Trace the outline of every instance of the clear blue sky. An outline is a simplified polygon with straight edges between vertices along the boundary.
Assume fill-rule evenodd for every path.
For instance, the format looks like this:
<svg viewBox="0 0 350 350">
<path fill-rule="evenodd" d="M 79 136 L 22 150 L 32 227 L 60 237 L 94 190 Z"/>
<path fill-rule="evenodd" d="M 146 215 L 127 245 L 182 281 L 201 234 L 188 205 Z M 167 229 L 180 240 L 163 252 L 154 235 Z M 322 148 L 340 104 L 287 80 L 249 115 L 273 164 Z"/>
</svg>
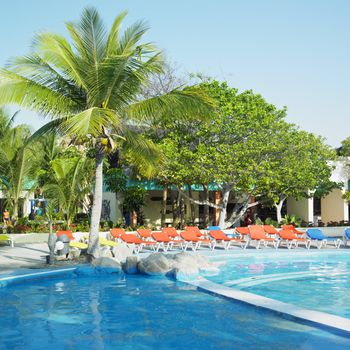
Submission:
<svg viewBox="0 0 350 350">
<path fill-rule="evenodd" d="M 93 1 L 75 0 L 13 0 L 1 1 L 0 38 L 0 65 L 4 65 L 9 57 L 28 53 L 33 34 L 40 31 L 51 31 L 65 33 L 64 22 L 78 19 L 83 8 L 90 5 L 97 7 L 108 25 L 123 8 L 129 11 L 127 24 L 139 19 L 147 20 L 151 28 L 146 38 L 161 47 L 170 59 L 178 63 L 185 72 L 201 72 L 218 79 L 227 80 L 230 85 L 241 90 L 250 89 L 262 94 L 268 101 L 280 107 L 288 106 L 288 120 L 297 124 L 304 129 L 326 137 L 329 144 L 336 146 L 350 134 L 348 126 L 350 91 L 350 0 L 340 0 L 168 0 L 97 0 Z M 36 115 L 22 112 L 18 121 L 26 122 L 38 127 L 42 122 Z"/>
</svg>

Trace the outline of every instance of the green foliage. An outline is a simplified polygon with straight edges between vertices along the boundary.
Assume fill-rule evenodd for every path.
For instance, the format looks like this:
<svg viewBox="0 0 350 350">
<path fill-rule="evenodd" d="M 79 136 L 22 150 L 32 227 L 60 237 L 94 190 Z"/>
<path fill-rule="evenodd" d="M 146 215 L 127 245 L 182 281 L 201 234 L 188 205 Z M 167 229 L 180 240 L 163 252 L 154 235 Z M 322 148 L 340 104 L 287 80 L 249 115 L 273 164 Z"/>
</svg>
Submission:
<svg viewBox="0 0 350 350">
<path fill-rule="evenodd" d="M 350 192 L 348 189 L 343 195 L 343 199 L 345 199 L 349 204 L 350 202 Z"/>
<path fill-rule="evenodd" d="M 285 225 L 294 225 L 295 227 L 299 227 L 302 221 L 302 219 L 294 215 L 287 215 L 282 219 L 282 223 Z"/>
<path fill-rule="evenodd" d="M 108 191 L 116 193 L 125 191 L 126 189 L 127 181 L 127 177 L 120 168 L 112 168 L 106 171 L 105 178 L 104 178 L 107 188 Z"/>
<path fill-rule="evenodd" d="M 52 161 L 51 162 L 52 178 L 51 176 L 50 181 L 43 186 L 43 191 L 44 195 L 55 208 L 59 208 L 66 220 L 68 227 L 72 221 L 72 220 L 83 204 L 86 196 L 91 190 L 91 180 L 93 168 L 92 159 L 81 157 L 76 157 L 74 158 L 58 158 Z"/>
<path fill-rule="evenodd" d="M 271 225 L 275 227 L 279 227 L 279 225 L 278 221 L 271 219 L 273 218 L 268 217 L 267 219 L 266 217 L 265 224 L 266 225 Z"/>
<path fill-rule="evenodd" d="M 350 155 L 350 137 L 349 137 L 342 141 L 341 142 L 341 146 L 338 150 L 338 154 L 341 156 L 349 157 Z"/>
<path fill-rule="evenodd" d="M 147 192 L 145 189 L 138 186 L 134 186 L 136 187 L 129 187 L 124 193 L 124 200 L 122 206 L 123 210 L 127 212 L 133 212 L 131 211 L 139 212 L 140 210 L 144 205 Z"/>
</svg>

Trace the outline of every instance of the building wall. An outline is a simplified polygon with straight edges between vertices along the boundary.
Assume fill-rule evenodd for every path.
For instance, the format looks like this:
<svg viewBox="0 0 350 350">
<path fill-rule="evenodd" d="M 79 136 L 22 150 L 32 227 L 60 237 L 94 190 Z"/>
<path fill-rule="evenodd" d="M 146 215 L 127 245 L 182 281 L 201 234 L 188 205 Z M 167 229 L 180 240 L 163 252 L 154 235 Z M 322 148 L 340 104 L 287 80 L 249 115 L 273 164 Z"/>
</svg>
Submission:
<svg viewBox="0 0 350 350">
<path fill-rule="evenodd" d="M 312 222 L 314 221 L 313 212 L 313 198 L 305 198 L 298 201 L 296 199 L 292 198 L 288 198 L 287 201 L 287 214 L 290 215 L 295 215 L 300 218 L 307 222 Z"/>
<path fill-rule="evenodd" d="M 339 189 L 335 189 L 328 195 L 324 198 L 321 199 L 321 220 L 325 223 L 332 221 L 343 221 L 341 220 L 347 221 L 349 220 L 348 209 L 348 204 L 342 197 L 344 192 Z"/>
</svg>

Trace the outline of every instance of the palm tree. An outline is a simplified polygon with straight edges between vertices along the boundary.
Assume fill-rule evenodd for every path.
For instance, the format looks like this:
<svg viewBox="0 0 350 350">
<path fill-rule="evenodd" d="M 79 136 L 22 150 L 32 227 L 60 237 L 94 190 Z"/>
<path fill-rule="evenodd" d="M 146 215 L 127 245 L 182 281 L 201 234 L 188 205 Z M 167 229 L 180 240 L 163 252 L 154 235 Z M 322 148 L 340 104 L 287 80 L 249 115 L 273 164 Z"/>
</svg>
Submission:
<svg viewBox="0 0 350 350">
<path fill-rule="evenodd" d="M 48 116 L 52 119 L 34 134 L 37 136 L 52 132 L 78 140 L 89 139 L 94 148 L 95 154 L 94 198 L 92 211 L 88 253 L 95 257 L 99 256 L 98 234 L 102 203 L 103 161 L 107 152 L 117 148 L 127 151 L 132 155 L 134 163 L 141 165 L 145 174 L 150 176 L 156 162 L 157 149 L 154 144 L 140 135 L 136 130 L 151 126 L 153 120 L 165 115 L 177 118 L 205 116 L 211 111 L 212 103 L 199 89 L 176 89 L 164 95 L 144 100 L 139 99 L 140 90 L 149 80 L 151 75 L 162 71 L 163 62 L 161 53 L 150 43 L 140 43 L 141 39 L 148 29 L 144 22 L 140 21 L 121 32 L 121 24 L 127 12 L 119 14 L 107 32 L 97 10 L 88 7 L 83 12 L 79 23 L 65 23 L 70 36 L 70 42 L 59 34 L 45 33 L 36 36 L 33 45 L 33 52 L 26 56 L 14 59 L 6 69 L 0 69 L 0 103 L 14 103 L 39 112 L 43 116 Z"/>
<path fill-rule="evenodd" d="M 2 126 L 0 144 L 0 183 L 8 204 L 11 208 L 12 214 L 12 218 L 15 222 L 18 217 L 19 202 L 25 188 L 30 182 L 30 180 L 35 180 L 35 168 L 33 164 L 33 151 L 27 141 L 30 136 L 30 129 L 25 125 L 19 125 L 15 127 L 12 127 L 14 117 L 10 118 L 4 113 L 1 114 L 1 120 Z"/>
<path fill-rule="evenodd" d="M 52 161 L 51 160 L 52 177 L 42 188 L 45 198 L 49 199 L 50 203 L 56 208 L 60 208 L 65 217 L 68 229 L 75 215 L 82 206 L 85 199 L 91 189 L 91 185 L 90 181 L 92 168 L 91 159 L 84 157 L 74 157 L 72 158 L 58 158 Z"/>
</svg>

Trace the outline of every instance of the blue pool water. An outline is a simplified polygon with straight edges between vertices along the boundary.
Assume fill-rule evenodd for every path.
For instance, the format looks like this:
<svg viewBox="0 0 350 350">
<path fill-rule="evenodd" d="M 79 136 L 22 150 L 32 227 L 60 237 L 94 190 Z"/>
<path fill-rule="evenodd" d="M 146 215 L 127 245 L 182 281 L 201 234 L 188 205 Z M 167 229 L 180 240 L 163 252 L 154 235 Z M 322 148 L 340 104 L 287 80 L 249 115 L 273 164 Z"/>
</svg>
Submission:
<svg viewBox="0 0 350 350">
<path fill-rule="evenodd" d="M 284 319 L 274 314 L 216 296 L 199 291 L 190 286 L 164 278 L 110 275 L 92 276 L 59 277 L 22 283 L 0 288 L 0 349 L 117 349 L 275 349 L 349 349 L 350 339 L 315 328 Z"/>
<path fill-rule="evenodd" d="M 205 277 L 214 282 L 285 302 L 295 304 L 307 308 L 325 312 L 348 318 L 350 318 L 350 252 L 323 252 L 307 254 L 300 254 L 293 252 L 273 253 L 267 254 L 257 254 L 225 259 L 226 265 L 221 266 L 219 274 Z"/>
</svg>

